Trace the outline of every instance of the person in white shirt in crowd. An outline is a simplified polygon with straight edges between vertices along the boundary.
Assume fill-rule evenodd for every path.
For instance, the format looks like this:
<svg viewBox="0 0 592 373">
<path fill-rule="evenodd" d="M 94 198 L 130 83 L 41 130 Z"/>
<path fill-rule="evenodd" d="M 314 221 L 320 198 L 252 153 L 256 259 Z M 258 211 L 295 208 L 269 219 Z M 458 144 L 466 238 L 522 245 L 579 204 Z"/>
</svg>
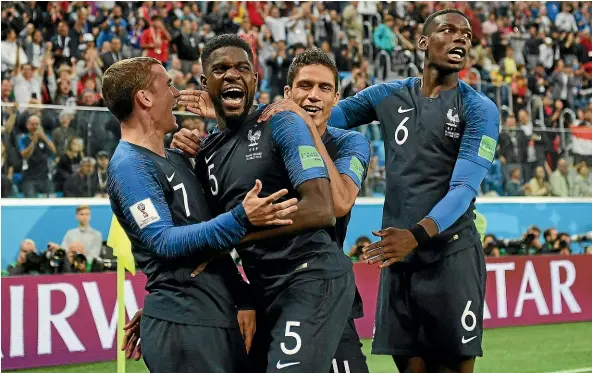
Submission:
<svg viewBox="0 0 592 373">
<path fill-rule="evenodd" d="M 589 168 L 586 162 L 583 161 L 576 165 L 576 174 L 573 178 L 571 183 L 572 185 L 572 192 L 571 196 L 576 197 L 592 197 L 592 180 L 589 174 Z"/>
<path fill-rule="evenodd" d="M 22 46 L 17 43 L 17 34 L 15 28 L 10 28 L 7 33 L 6 40 L 1 42 L 1 72 L 14 69 L 17 63 L 17 56 L 20 51 L 20 63 L 24 64 L 28 63 L 28 59 Z"/>
<path fill-rule="evenodd" d="M 557 164 L 557 168 L 552 174 L 550 178 L 551 190 L 552 195 L 560 197 L 566 197 L 570 196 L 570 187 L 568 179 L 568 164 L 566 159 L 560 159 Z"/>
<path fill-rule="evenodd" d="M 79 205 L 76 210 L 76 218 L 79 223 L 79 227 L 68 230 L 62 241 L 61 247 L 65 249 L 69 250 L 72 244 L 79 241 L 83 246 L 85 250 L 88 262 L 92 262 L 94 258 L 96 258 L 100 256 L 103 241 L 101 232 L 92 228 L 90 225 L 91 215 L 90 207 L 86 205 Z"/>
<path fill-rule="evenodd" d="M 573 10 L 571 5 L 567 2 L 562 4 L 562 11 L 556 16 L 555 21 L 555 25 L 560 31 L 571 32 L 577 32 L 578 28 L 577 23 L 574 16 L 572 12 Z"/>
</svg>

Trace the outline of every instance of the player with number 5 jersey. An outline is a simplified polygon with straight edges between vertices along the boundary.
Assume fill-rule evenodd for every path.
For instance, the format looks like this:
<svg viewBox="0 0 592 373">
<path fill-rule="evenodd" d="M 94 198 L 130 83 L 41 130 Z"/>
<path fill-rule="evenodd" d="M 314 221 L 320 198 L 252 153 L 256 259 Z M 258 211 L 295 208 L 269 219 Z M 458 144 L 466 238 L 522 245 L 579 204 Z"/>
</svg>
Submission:
<svg viewBox="0 0 592 373">
<path fill-rule="evenodd" d="M 372 86 L 341 102 L 333 110 L 329 124 L 342 128 L 351 128 L 379 120 L 386 150 L 386 191 L 382 229 L 374 233 L 381 240 L 365 248 L 364 258 L 382 266 L 372 353 L 393 355 L 400 372 L 473 372 L 475 356 L 481 356 L 482 325 L 486 272 L 480 238 L 474 224 L 474 198 L 493 161 L 499 132 L 499 111 L 492 101 L 458 79 L 458 72 L 463 68 L 471 46 L 471 27 L 465 15 L 457 10 L 450 9 L 433 13 L 425 22 L 423 32 L 418 41 L 418 48 L 426 53 L 423 77 L 394 81 Z"/>
<path fill-rule="evenodd" d="M 263 109 L 253 104 L 257 83 L 257 76 L 253 69 L 253 54 L 247 43 L 236 35 L 226 34 L 215 37 L 205 45 L 202 54 L 203 71 L 202 84 L 214 106 L 218 123 L 217 130 L 204 141 L 196 159 L 195 173 L 204 184 L 209 183 L 206 195 L 214 212 L 230 210 L 238 204 L 248 190 L 247 186 L 256 178 L 263 182 L 263 196 L 280 186 L 289 190 L 288 196 L 298 198 L 298 211 L 288 216 L 293 221 L 292 225 L 255 232 L 262 240 L 237 246 L 243 267 L 257 298 L 257 329 L 249 355 L 254 365 L 252 372 L 328 372 L 352 307 L 355 291 L 354 279 L 351 262 L 333 239 L 329 231 L 335 224 L 335 215 L 327 167 L 317 149 L 307 125 L 301 117 L 291 112 L 282 112 L 263 122 L 258 121 Z"/>
</svg>

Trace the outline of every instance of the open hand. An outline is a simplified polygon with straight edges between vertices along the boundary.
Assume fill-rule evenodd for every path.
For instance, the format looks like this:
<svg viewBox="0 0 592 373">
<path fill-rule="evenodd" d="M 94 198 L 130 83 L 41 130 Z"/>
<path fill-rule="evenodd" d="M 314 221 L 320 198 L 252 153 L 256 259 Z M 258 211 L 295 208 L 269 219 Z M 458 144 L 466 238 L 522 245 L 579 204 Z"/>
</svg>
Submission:
<svg viewBox="0 0 592 373">
<path fill-rule="evenodd" d="M 244 340 L 247 353 L 249 352 L 251 347 L 254 334 L 256 330 L 256 310 L 239 310 L 237 317 L 241 333 Z"/>
<path fill-rule="evenodd" d="M 178 99 L 178 105 L 186 108 L 186 110 L 199 116 L 211 119 L 216 119 L 216 115 L 213 104 L 207 92 L 198 90 L 182 90 Z"/>
<path fill-rule="evenodd" d="M 257 179 L 254 187 L 247 194 L 242 202 L 249 220 L 252 225 L 257 226 L 284 225 L 290 225 L 294 222 L 289 219 L 282 219 L 298 210 L 296 205 L 298 201 L 295 197 L 280 203 L 274 204 L 278 199 L 288 194 L 288 189 L 283 189 L 274 193 L 267 197 L 261 198 L 257 196 L 262 191 L 262 185 L 261 181 Z"/>
<path fill-rule="evenodd" d="M 404 259 L 412 250 L 416 248 L 418 244 L 411 231 L 391 227 L 378 231 L 374 231 L 372 234 L 382 239 L 366 247 L 362 250 L 364 254 L 359 258 L 362 260 L 367 260 L 370 265 L 381 261 L 380 268 L 385 268 Z"/>
<path fill-rule="evenodd" d="M 131 359 L 133 354 L 133 360 L 139 361 L 142 355 L 140 340 L 140 326 L 142 313 L 142 309 L 139 309 L 132 318 L 124 327 L 125 334 L 123 339 L 122 344 L 121 350 L 125 352 L 126 359 Z M 134 354 L 135 349 L 135 356 Z"/>
<path fill-rule="evenodd" d="M 187 155 L 191 157 L 195 157 L 200 149 L 201 142 L 200 131 L 196 129 L 194 130 L 190 130 L 186 128 L 181 128 L 173 137 L 171 144 L 171 148 L 175 148 L 181 150 Z"/>
</svg>

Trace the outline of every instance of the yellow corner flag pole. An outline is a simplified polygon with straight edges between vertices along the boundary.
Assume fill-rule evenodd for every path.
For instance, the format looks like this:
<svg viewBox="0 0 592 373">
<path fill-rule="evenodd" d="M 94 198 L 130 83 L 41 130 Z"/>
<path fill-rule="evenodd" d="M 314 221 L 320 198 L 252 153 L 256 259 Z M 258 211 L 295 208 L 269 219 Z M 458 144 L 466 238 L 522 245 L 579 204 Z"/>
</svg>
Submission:
<svg viewBox="0 0 592 373">
<path fill-rule="evenodd" d="M 122 340 L 124 336 L 124 332 L 123 328 L 125 324 L 125 298 L 124 294 L 125 274 L 126 269 L 135 275 L 135 262 L 131 250 L 131 244 L 127 236 L 123 230 L 115 216 L 113 215 L 109 232 L 107 243 L 113 250 L 114 255 L 118 258 L 117 269 L 117 291 L 118 313 L 117 344 L 116 342 L 117 356 L 117 373 L 125 373 L 126 366 L 125 363 L 125 352 L 120 350 Z"/>
</svg>

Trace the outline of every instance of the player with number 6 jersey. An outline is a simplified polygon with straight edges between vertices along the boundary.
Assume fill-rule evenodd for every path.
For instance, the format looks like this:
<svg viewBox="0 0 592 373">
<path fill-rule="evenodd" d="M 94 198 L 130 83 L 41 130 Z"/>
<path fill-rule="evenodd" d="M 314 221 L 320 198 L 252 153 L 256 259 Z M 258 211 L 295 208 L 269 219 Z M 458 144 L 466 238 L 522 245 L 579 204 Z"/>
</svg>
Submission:
<svg viewBox="0 0 592 373">
<path fill-rule="evenodd" d="M 474 197 L 493 160 L 499 131 L 499 111 L 492 101 L 458 79 L 458 72 L 463 68 L 471 47 L 471 28 L 466 16 L 457 10 L 447 9 L 433 14 L 427 19 L 417 45 L 426 55 L 423 77 L 394 81 L 372 86 L 341 102 L 333 110 L 329 124 L 342 128 L 350 128 L 379 120 L 385 144 L 387 188 L 381 230 L 373 233 L 381 239 L 364 249 L 364 258 L 382 266 L 372 353 L 393 355 L 400 372 L 473 372 L 475 356 L 481 356 L 482 325 L 486 272 L 480 238 L 474 224 Z"/>
</svg>

